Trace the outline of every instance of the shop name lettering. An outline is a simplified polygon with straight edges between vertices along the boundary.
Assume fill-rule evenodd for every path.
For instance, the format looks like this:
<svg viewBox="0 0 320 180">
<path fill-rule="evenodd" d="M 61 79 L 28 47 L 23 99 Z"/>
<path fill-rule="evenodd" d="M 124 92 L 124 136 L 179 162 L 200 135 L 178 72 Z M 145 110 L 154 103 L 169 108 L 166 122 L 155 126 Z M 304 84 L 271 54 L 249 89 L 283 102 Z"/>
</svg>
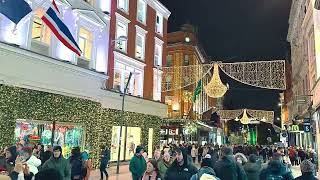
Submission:
<svg viewBox="0 0 320 180">
<path fill-rule="evenodd" d="M 291 125 L 290 127 L 289 125 L 288 131 L 291 132 L 300 131 L 300 129 L 298 125 Z"/>
</svg>

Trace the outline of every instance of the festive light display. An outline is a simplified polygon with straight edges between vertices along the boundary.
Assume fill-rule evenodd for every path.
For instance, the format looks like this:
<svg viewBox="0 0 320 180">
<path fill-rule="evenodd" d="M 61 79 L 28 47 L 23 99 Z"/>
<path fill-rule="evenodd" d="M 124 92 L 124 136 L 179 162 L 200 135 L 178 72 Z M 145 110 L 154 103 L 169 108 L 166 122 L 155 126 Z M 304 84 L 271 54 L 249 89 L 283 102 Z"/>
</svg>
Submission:
<svg viewBox="0 0 320 180">
<path fill-rule="evenodd" d="M 244 109 L 242 118 L 240 120 L 241 123 L 245 125 L 249 124 L 251 120 L 251 118 L 249 118 L 247 114 L 247 110 L 245 109 Z"/>
<path fill-rule="evenodd" d="M 237 110 L 220 110 L 217 112 L 222 120 L 229 120 L 238 118 L 241 114 L 245 114 L 242 116 L 246 116 L 248 117 L 243 120 L 243 122 L 247 123 L 247 118 L 250 119 L 248 115 L 252 117 L 252 119 L 256 119 L 263 122 L 273 124 L 274 116 L 274 112 L 272 111 L 257 110 L 247 109 L 239 109 Z"/>
<path fill-rule="evenodd" d="M 219 74 L 219 68 L 218 64 L 214 64 L 214 69 L 211 81 L 206 85 L 204 87 L 205 91 L 207 95 L 213 98 L 218 98 L 223 97 L 226 92 L 228 88 L 227 86 L 222 83 Z"/>
<path fill-rule="evenodd" d="M 95 102 L 88 100 L 59 95 L 43 92 L 2 85 L 0 85 L 0 148 L 2 151 L 5 146 L 10 146 L 14 144 L 14 132 L 17 119 L 39 120 L 81 124 L 85 129 L 85 145 L 91 148 L 90 156 L 93 158 L 93 164 L 96 169 L 98 167 L 100 158 L 100 146 L 105 145 L 110 146 L 112 137 L 112 126 L 118 126 L 121 112 L 118 110 L 102 108 L 100 103 Z M 129 112 L 125 112 L 124 117 L 124 125 L 129 126 L 136 126 L 142 128 L 141 137 L 141 143 L 145 145 L 147 150 L 149 128 L 153 128 L 153 144 L 155 145 L 159 144 L 160 138 L 160 128 L 162 121 L 159 117 L 136 113 Z"/>
</svg>

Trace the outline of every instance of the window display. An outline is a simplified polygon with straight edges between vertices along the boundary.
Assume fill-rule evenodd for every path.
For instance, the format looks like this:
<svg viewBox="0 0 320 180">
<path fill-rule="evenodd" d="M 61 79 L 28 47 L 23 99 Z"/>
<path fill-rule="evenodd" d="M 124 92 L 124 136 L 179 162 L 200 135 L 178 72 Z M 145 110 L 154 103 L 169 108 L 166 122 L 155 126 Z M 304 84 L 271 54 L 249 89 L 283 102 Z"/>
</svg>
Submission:
<svg viewBox="0 0 320 180">
<path fill-rule="evenodd" d="M 38 121 L 31 121 L 19 120 L 16 122 L 15 135 L 16 142 L 24 144 L 29 144 L 33 145 L 39 143 L 46 145 L 51 145 L 53 126 L 52 122 Z M 83 135 L 84 131 L 82 127 L 78 125 L 66 125 L 57 123 L 55 127 L 54 137 L 53 141 L 53 145 L 60 145 L 63 150 L 63 154 L 67 159 L 71 153 L 71 149 L 74 147 L 81 147 L 83 144 Z"/>
<path fill-rule="evenodd" d="M 123 125 L 122 134 L 121 149 L 120 156 L 120 160 L 124 160 L 124 151 L 126 151 L 125 154 L 125 160 L 130 160 L 133 156 L 135 152 L 135 148 L 141 143 L 141 128 L 137 127 L 127 127 L 126 146 L 126 148 L 124 148 L 125 131 L 125 127 Z M 120 126 L 113 126 L 112 130 L 112 134 L 111 153 L 111 161 L 117 161 L 118 156 L 118 152 L 120 135 Z"/>
</svg>

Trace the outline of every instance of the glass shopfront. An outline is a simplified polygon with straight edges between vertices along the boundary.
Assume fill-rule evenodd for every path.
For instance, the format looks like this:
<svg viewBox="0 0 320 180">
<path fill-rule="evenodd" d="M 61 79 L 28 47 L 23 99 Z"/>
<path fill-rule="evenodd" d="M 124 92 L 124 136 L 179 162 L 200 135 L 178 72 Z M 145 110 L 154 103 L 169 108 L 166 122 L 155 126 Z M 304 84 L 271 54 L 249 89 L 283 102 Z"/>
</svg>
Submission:
<svg viewBox="0 0 320 180">
<path fill-rule="evenodd" d="M 125 128 L 123 125 L 122 130 L 122 136 L 120 154 L 120 160 L 124 160 L 124 156 L 125 156 L 125 160 L 130 160 L 133 156 L 135 152 L 136 147 L 141 144 L 141 128 L 137 127 L 129 127 Z M 118 157 L 119 144 L 120 136 L 120 126 L 113 126 L 112 131 L 111 153 L 111 161 L 117 161 Z M 127 134 L 125 134 L 126 128 L 127 130 Z M 126 144 L 126 148 L 124 148 L 124 144 Z"/>
<path fill-rule="evenodd" d="M 82 147 L 84 143 L 84 130 L 82 126 L 78 124 L 61 123 L 57 122 L 54 129 L 52 122 L 44 121 L 16 120 L 15 136 L 16 142 L 32 146 L 38 143 L 40 143 L 46 146 L 51 144 L 52 138 L 52 134 L 54 134 L 53 141 L 53 145 L 60 145 L 62 148 L 63 152 L 62 152 L 65 157 L 69 157 L 71 153 L 71 149 L 74 147 Z"/>
</svg>

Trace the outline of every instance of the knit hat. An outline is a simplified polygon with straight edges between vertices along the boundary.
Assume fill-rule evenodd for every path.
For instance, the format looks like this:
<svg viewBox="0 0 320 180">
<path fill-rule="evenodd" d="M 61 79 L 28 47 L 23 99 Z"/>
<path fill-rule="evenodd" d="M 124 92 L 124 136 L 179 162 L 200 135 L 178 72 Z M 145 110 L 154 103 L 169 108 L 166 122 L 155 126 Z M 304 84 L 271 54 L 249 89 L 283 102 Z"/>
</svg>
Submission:
<svg viewBox="0 0 320 180">
<path fill-rule="evenodd" d="M 56 146 L 53 148 L 53 152 L 54 151 L 60 150 L 58 151 L 62 152 L 62 150 L 61 146 Z"/>
<path fill-rule="evenodd" d="M 314 172 L 315 168 L 313 163 L 312 162 L 308 160 L 305 160 L 301 162 L 300 167 L 302 173 L 310 172 Z"/>
<path fill-rule="evenodd" d="M 257 158 L 255 154 L 251 154 L 249 157 L 249 162 L 254 163 L 257 161 Z"/>
<path fill-rule="evenodd" d="M 137 146 L 136 149 L 136 154 L 142 152 L 140 151 L 145 149 L 141 146 Z"/>
</svg>

